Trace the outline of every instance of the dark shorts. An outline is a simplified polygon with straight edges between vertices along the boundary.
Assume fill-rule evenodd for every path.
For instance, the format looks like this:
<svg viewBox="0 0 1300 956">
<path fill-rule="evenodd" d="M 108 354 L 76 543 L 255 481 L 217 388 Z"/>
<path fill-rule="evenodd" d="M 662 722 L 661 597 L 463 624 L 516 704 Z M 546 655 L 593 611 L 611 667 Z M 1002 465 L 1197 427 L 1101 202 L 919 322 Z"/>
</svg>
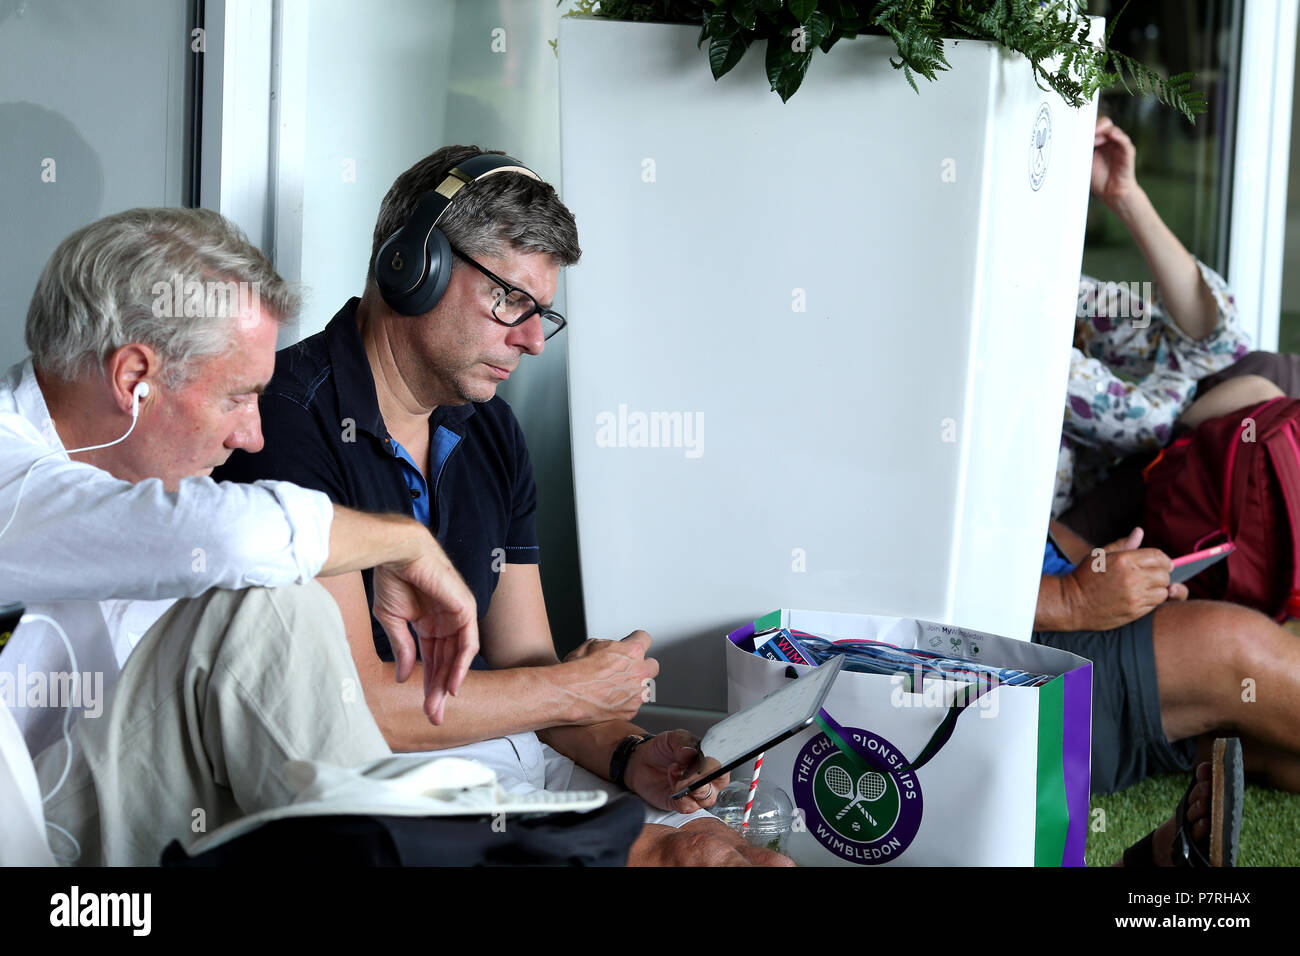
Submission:
<svg viewBox="0 0 1300 956">
<path fill-rule="evenodd" d="M 1093 662 L 1092 696 L 1091 791 L 1102 795 L 1124 789 L 1152 775 L 1189 772 L 1194 766 L 1198 741 L 1194 737 L 1171 743 L 1163 733 L 1153 647 L 1153 614 L 1111 631 L 1033 632 L 1034 642 L 1072 652 Z"/>
</svg>

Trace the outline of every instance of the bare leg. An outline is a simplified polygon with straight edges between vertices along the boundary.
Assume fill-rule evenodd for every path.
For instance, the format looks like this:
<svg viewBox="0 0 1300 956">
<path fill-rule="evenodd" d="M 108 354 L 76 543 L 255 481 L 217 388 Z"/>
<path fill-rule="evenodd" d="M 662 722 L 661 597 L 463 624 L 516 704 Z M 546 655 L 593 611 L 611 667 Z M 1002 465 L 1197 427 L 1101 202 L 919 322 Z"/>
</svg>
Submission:
<svg viewBox="0 0 1300 956">
<path fill-rule="evenodd" d="M 1189 427 L 1194 427 L 1209 419 L 1275 398 L 1284 396 L 1284 392 L 1274 383 L 1259 375 L 1242 375 L 1222 382 L 1195 401 L 1180 417 L 1179 422 Z"/>
<path fill-rule="evenodd" d="M 1244 770 L 1249 780 L 1281 790 L 1300 793 L 1300 754 L 1274 747 L 1250 737 L 1242 737 Z M 1206 735 L 1199 739 L 1197 761 L 1209 760 L 1214 735 Z"/>
<path fill-rule="evenodd" d="M 1265 776 L 1273 785 L 1300 793 L 1300 640 L 1257 611 L 1224 602 L 1191 601 L 1166 603 L 1156 610 L 1152 632 L 1164 732 L 1171 741 L 1206 734 L 1242 736 L 1247 769 Z"/>
</svg>

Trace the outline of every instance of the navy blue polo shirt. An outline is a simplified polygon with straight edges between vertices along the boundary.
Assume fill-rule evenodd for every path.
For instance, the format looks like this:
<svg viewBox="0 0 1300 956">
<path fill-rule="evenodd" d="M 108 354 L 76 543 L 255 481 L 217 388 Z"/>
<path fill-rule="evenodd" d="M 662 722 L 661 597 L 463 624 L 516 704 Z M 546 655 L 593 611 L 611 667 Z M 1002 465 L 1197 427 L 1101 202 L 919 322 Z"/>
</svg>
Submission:
<svg viewBox="0 0 1300 956">
<path fill-rule="evenodd" d="M 353 297 L 321 332 L 278 352 L 272 380 L 260 401 L 265 446 L 257 455 L 238 450 L 213 476 L 216 480 L 250 481 L 275 478 L 325 492 L 334 502 L 360 511 L 412 515 L 429 527 L 475 595 L 480 615 L 486 615 L 503 563 L 539 563 L 535 521 L 536 489 L 523 434 L 508 404 L 497 396 L 486 402 L 438 407 L 430 417 L 430 458 L 428 482 L 403 447 L 388 433 L 380 413 L 373 377 L 356 322 L 357 299 Z M 379 622 L 372 617 L 375 647 L 382 660 L 394 660 L 389 641 Z M 373 602 L 373 573 L 363 572 L 368 603 Z"/>
</svg>

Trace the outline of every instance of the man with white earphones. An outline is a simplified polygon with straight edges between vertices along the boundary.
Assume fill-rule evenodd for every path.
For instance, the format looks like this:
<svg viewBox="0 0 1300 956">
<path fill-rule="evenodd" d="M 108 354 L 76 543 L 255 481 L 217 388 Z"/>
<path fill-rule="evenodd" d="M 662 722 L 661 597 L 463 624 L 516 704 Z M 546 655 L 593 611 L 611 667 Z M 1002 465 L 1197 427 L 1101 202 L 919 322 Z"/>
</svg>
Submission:
<svg viewBox="0 0 1300 956">
<path fill-rule="evenodd" d="M 398 680 L 413 670 L 416 633 L 425 662 L 425 715 L 438 723 L 448 694 L 455 694 L 478 647 L 475 599 L 428 530 L 410 518 L 364 514 L 332 505 L 325 495 L 282 482 L 220 485 L 207 476 L 236 449 L 258 450 L 262 445 L 257 397 L 273 372 L 277 331 L 297 313 L 298 297 L 235 226 L 208 210 L 136 209 L 93 222 L 61 243 L 42 273 L 27 315 L 26 337 L 32 356 L 0 378 L 0 602 L 26 602 L 29 613 L 0 654 L 0 672 L 53 675 L 74 671 L 101 671 L 112 686 L 103 716 L 80 718 L 28 695 L 0 703 L 0 723 L 17 726 L 34 757 L 55 857 L 85 863 L 156 864 L 167 842 L 194 837 L 194 811 L 203 809 L 207 828 L 288 800 L 292 792 L 281 771 L 286 759 L 316 759 L 349 767 L 390 753 L 360 694 L 346 691 L 359 685 L 335 604 L 313 578 L 374 567 L 377 584 L 375 602 L 399 657 Z"/>
</svg>

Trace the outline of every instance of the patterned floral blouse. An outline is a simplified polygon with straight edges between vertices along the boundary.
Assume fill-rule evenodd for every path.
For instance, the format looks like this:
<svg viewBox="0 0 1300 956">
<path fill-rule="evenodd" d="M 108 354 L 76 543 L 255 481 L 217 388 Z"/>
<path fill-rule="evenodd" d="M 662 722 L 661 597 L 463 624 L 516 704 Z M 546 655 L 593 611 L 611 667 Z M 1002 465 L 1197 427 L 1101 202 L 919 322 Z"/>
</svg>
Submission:
<svg viewBox="0 0 1300 956">
<path fill-rule="evenodd" d="M 1198 260 L 1200 271 L 1217 304 L 1218 314 L 1215 330 L 1199 341 L 1191 338 L 1177 326 L 1165 310 L 1158 288 L 1149 304 L 1127 284 L 1106 283 L 1085 275 L 1080 278 L 1075 341 L 1072 355 L 1053 510 L 1056 517 L 1103 480 L 1114 461 L 1128 455 L 1161 447 L 1168 443 L 1174 423 L 1191 403 L 1199 380 L 1231 365 L 1250 351 L 1250 338 L 1241 327 L 1235 300 L 1224 279 Z M 1154 288 L 1144 282 L 1142 292 Z"/>
</svg>

